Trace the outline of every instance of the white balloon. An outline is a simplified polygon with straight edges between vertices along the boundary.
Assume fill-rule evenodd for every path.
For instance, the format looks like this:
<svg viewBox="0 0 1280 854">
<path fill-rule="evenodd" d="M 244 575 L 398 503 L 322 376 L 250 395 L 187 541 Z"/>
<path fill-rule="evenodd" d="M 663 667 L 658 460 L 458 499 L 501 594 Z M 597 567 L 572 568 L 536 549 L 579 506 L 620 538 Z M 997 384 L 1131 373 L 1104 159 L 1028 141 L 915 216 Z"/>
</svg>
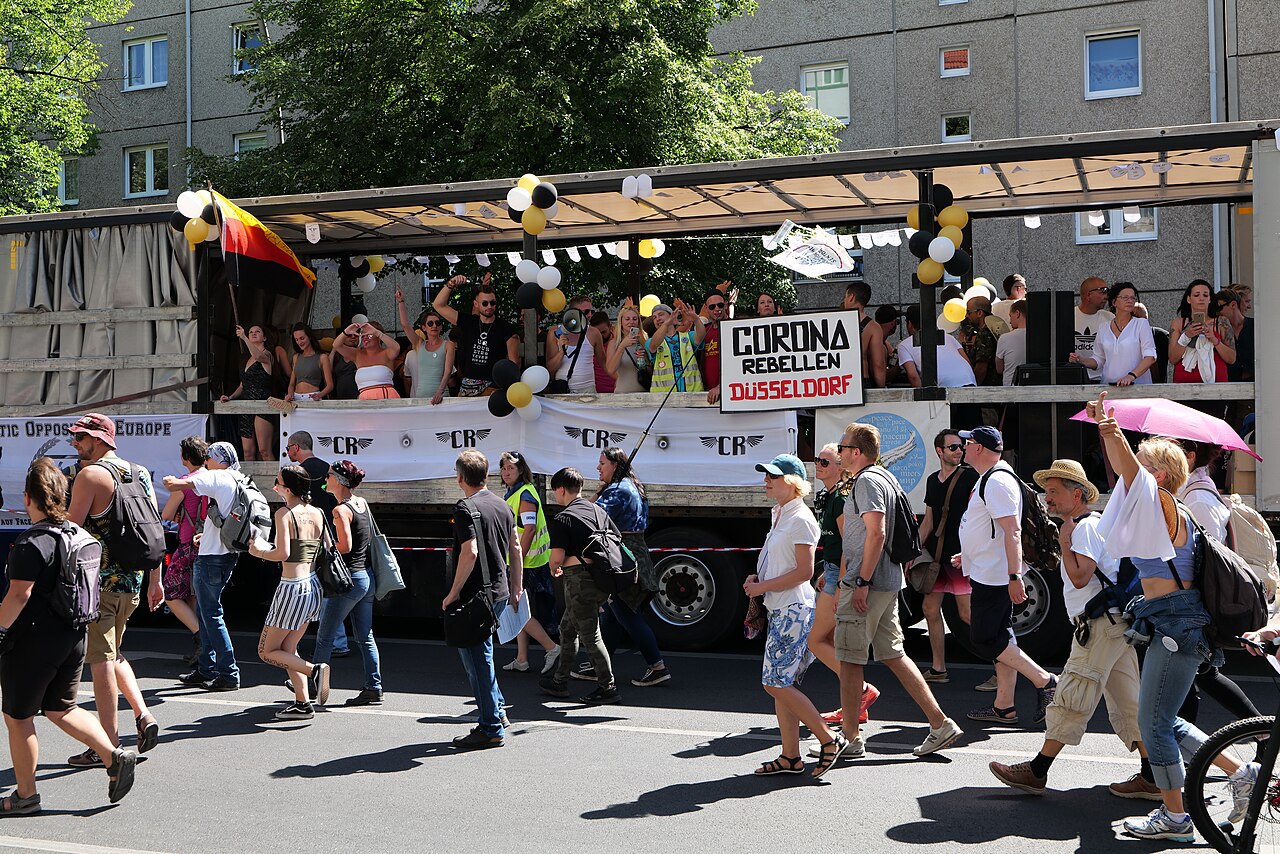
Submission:
<svg viewBox="0 0 1280 854">
<path fill-rule="evenodd" d="M 956 247 L 949 238 L 940 236 L 933 239 L 928 246 L 928 254 L 931 259 L 939 263 L 945 264 L 955 255 Z"/>
<path fill-rule="evenodd" d="M 353 267 L 358 267 L 367 260 L 366 256 L 360 255 L 350 257 L 350 262 Z"/>
<path fill-rule="evenodd" d="M 542 414 L 542 404 L 539 398 L 535 397 L 525 406 L 517 409 L 516 412 L 522 420 L 529 421 L 534 421 Z"/>
<path fill-rule="evenodd" d="M 616 256 L 621 260 L 629 260 L 629 242 L 625 240 L 621 241 L 617 241 L 615 247 Z"/>
<path fill-rule="evenodd" d="M 641 197 L 651 196 L 653 192 L 652 177 L 647 174 L 643 173 L 637 176 L 637 195 Z"/>
<path fill-rule="evenodd" d="M 953 322 L 946 319 L 945 315 L 940 313 L 937 319 L 937 327 L 943 331 L 949 333 L 953 333 L 960 328 L 960 322 Z"/>
<path fill-rule="evenodd" d="M 544 215 L 547 221 L 550 221 L 555 219 L 559 212 L 558 201 L 544 210 Z"/>
<path fill-rule="evenodd" d="M 550 382 L 550 375 L 548 371 L 544 366 L 538 365 L 533 365 L 523 371 L 521 377 L 521 381 L 530 387 L 531 390 L 536 394 L 544 390 Z"/>
<path fill-rule="evenodd" d="M 636 176 L 626 176 L 623 180 L 621 194 L 627 198 L 634 198 L 638 195 L 637 180 Z"/>
<path fill-rule="evenodd" d="M 367 294 L 371 292 L 376 288 L 377 282 L 376 276 L 371 273 L 356 279 L 357 286 L 361 292 Z"/>
<path fill-rule="evenodd" d="M 519 186 L 511 188 L 506 197 L 507 204 L 512 209 L 518 211 L 523 211 L 531 207 L 532 201 L 530 193 Z"/>
<path fill-rule="evenodd" d="M 360 313 L 355 315 L 351 318 L 351 322 L 355 324 L 360 324 L 367 323 L 370 319 L 364 314 Z"/>
<path fill-rule="evenodd" d="M 654 247 L 654 257 L 661 257 L 665 252 L 665 242 L 656 238 L 651 241 Z"/>
<path fill-rule="evenodd" d="M 538 277 L 540 268 L 536 261 L 529 259 L 522 259 L 517 264 L 515 270 L 518 279 L 524 283 L 528 283 L 536 281 Z"/>
<path fill-rule="evenodd" d="M 549 291 L 558 287 L 561 283 L 562 279 L 562 275 L 558 268 L 551 266 L 547 266 L 538 271 L 536 278 L 537 283 L 541 289 Z"/>
<path fill-rule="evenodd" d="M 962 296 L 966 303 L 971 299 L 976 297 L 991 298 L 991 292 L 984 286 L 975 284 L 968 289 Z"/>
<path fill-rule="evenodd" d="M 205 204 L 195 192 L 191 191 L 184 191 L 177 197 L 177 208 L 187 219 L 200 217 Z"/>
<path fill-rule="evenodd" d="M 220 236 L 220 228 L 218 224 L 214 223 L 215 224 L 207 224 L 208 228 L 207 235 L 205 239 L 208 242 L 214 242 L 218 240 Z"/>
</svg>

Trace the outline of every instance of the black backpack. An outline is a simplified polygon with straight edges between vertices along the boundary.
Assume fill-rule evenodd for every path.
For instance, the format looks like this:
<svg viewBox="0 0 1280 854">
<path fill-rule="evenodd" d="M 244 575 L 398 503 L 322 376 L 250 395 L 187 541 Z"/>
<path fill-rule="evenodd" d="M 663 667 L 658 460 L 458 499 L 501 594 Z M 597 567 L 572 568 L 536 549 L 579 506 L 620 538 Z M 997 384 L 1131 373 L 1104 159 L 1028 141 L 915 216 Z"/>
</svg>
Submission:
<svg viewBox="0 0 1280 854">
<path fill-rule="evenodd" d="M 859 512 L 856 503 L 856 480 L 864 474 L 874 473 L 887 485 L 894 498 L 891 518 L 886 518 L 886 531 L 888 538 L 886 550 L 891 562 L 900 566 L 908 564 L 923 553 L 919 536 L 919 526 L 908 499 L 895 477 L 885 470 L 884 474 L 869 466 L 856 476 L 850 486 L 849 496 L 854 505 L 855 512 Z"/>
<path fill-rule="evenodd" d="M 48 597 L 49 609 L 72 627 L 81 629 L 99 617 L 102 544 L 86 530 L 68 520 L 60 524 L 42 520 L 17 537 L 14 546 L 27 542 L 37 535 L 46 533 L 58 540 L 54 558 L 58 563 L 59 571 Z"/>
<path fill-rule="evenodd" d="M 623 543 L 621 534 L 616 525 L 603 509 L 593 504 L 596 515 L 596 528 L 588 537 L 581 556 L 596 585 L 602 592 L 611 594 L 620 593 L 638 582 L 638 570 L 634 556 L 628 547 Z"/>
<path fill-rule="evenodd" d="M 1210 617 L 1210 624 L 1204 632 L 1210 643 L 1223 648 L 1239 649 L 1242 645 L 1235 639 L 1246 632 L 1258 630 L 1267 622 L 1266 601 L 1263 585 L 1246 562 L 1224 544 L 1207 534 L 1185 505 L 1178 502 L 1179 515 L 1188 517 L 1200 537 L 1195 556 L 1195 585 L 1200 591 L 1203 604 Z M 1181 585 L 1182 581 L 1173 563 L 1169 560 L 1168 565 L 1176 581 Z"/>
<path fill-rule="evenodd" d="M 231 551 L 246 552 L 257 536 L 266 536 L 271 526 L 270 508 L 262 492 L 250 478 L 238 472 L 233 472 L 237 484 L 230 508 L 219 507 L 216 502 L 209 502 L 209 517 L 218 529 L 223 545 Z"/>
<path fill-rule="evenodd" d="M 115 493 L 108 515 L 104 521 L 106 526 L 104 536 L 112 564 L 133 571 L 153 569 L 161 564 L 167 551 L 163 525 L 155 504 L 143 485 L 140 467 L 130 463 L 127 475 L 111 463 L 100 460 L 97 464 L 106 469 L 112 476 L 115 486 Z"/>
<path fill-rule="evenodd" d="M 1048 516 L 1040 502 L 1038 493 L 1010 469 L 993 468 L 981 476 L 978 485 L 979 498 L 985 503 L 985 485 L 992 475 L 998 472 L 1008 473 L 1017 483 L 1021 491 L 1022 498 L 1021 541 L 1024 563 L 1033 568 L 1048 572 L 1057 570 L 1061 559 L 1061 551 L 1056 523 Z M 993 519 L 991 535 L 994 540 L 996 533 Z"/>
</svg>

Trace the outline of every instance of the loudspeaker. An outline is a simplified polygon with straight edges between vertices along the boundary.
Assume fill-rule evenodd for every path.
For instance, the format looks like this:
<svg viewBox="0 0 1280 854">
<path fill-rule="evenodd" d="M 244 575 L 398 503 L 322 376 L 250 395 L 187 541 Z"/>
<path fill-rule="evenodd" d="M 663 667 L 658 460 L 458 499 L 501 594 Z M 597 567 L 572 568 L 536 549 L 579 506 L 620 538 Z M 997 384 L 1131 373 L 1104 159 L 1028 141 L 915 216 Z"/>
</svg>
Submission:
<svg viewBox="0 0 1280 854">
<path fill-rule="evenodd" d="M 1058 432 L 1057 458 L 1070 459 L 1084 462 L 1088 469 L 1089 464 L 1084 457 L 1083 427 L 1090 426 L 1069 419 L 1081 408 L 1077 405 L 1064 403 L 1056 404 L 1056 419 L 1053 413 L 1054 405 L 1041 403 L 1028 404 L 1024 403 L 1018 406 L 1018 438 L 1016 470 L 1021 477 L 1031 483 L 1035 471 L 1050 468 L 1055 456 L 1051 440 L 1053 424 L 1056 420 Z M 1095 427 L 1092 434 L 1096 437 L 1097 432 Z M 1101 481 L 1093 480 L 1095 484 Z"/>
<path fill-rule="evenodd" d="M 1060 365 L 1069 364 L 1068 357 L 1075 347 L 1074 313 L 1076 296 L 1070 292 L 1035 291 L 1027 294 L 1027 363 L 1047 366 L 1054 360 Z"/>
</svg>

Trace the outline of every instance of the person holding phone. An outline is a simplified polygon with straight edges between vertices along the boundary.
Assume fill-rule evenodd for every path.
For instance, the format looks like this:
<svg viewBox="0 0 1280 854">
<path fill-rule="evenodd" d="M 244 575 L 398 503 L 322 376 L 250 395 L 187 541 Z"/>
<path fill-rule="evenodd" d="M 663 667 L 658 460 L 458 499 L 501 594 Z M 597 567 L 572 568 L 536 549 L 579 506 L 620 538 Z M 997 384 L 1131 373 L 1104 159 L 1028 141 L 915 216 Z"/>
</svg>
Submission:
<svg viewBox="0 0 1280 854">
<path fill-rule="evenodd" d="M 647 346 L 647 337 L 641 327 L 641 316 L 629 296 L 618 314 L 617 328 L 610 345 L 605 364 L 606 369 L 616 380 L 615 393 L 648 392 L 652 365 Z"/>
<path fill-rule="evenodd" d="M 1203 279 L 1196 279 L 1187 286 L 1182 297 L 1176 317 L 1170 329 L 1169 358 L 1174 364 L 1174 383 L 1202 382 L 1206 383 L 1227 382 L 1227 366 L 1234 364 L 1236 357 L 1236 338 L 1229 322 L 1219 315 L 1219 306 L 1213 301 L 1211 285 Z"/>
</svg>

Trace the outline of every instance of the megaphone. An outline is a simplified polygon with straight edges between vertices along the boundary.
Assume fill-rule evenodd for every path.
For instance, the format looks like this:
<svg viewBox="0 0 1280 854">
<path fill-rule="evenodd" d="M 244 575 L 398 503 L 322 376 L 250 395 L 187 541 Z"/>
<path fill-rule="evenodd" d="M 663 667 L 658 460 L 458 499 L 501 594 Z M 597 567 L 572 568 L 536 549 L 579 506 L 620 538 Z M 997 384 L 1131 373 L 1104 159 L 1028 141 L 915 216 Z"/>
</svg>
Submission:
<svg viewBox="0 0 1280 854">
<path fill-rule="evenodd" d="M 563 313 L 562 320 L 562 325 L 567 332 L 574 334 L 582 332 L 587 326 L 587 317 L 580 309 L 571 309 Z"/>
</svg>

